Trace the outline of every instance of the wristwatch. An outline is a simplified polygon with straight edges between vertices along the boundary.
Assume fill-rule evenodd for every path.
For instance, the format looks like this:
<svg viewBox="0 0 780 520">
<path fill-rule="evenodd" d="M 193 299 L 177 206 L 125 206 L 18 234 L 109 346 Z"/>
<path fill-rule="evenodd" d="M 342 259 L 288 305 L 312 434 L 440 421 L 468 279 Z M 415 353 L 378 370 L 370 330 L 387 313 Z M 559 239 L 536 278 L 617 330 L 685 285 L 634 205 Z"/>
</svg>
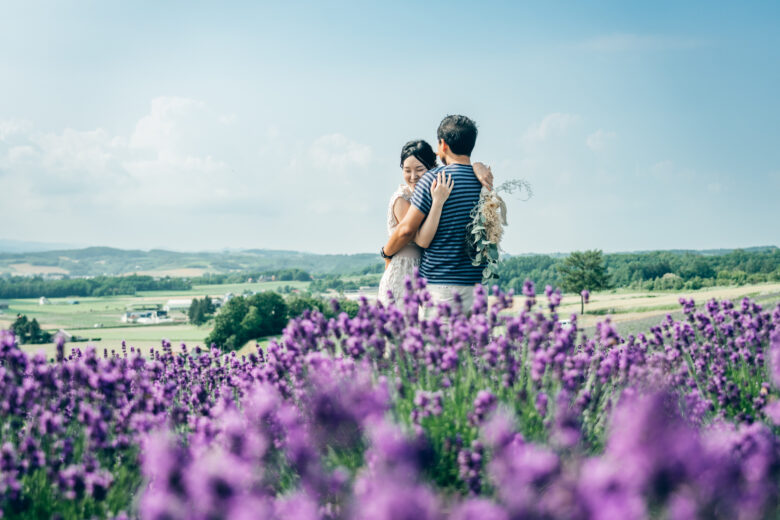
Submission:
<svg viewBox="0 0 780 520">
<path fill-rule="evenodd" d="M 388 255 L 384 252 L 384 248 L 383 246 L 380 250 L 380 254 L 383 259 L 390 259 L 394 256 L 392 255 Z"/>
</svg>

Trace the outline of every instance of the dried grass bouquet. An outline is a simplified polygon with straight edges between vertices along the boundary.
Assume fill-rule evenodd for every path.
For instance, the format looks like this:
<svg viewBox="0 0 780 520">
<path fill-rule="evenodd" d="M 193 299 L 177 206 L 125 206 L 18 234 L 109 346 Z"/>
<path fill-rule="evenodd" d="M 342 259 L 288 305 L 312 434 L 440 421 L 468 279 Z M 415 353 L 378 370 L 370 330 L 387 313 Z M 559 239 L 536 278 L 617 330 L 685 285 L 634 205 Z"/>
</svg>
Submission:
<svg viewBox="0 0 780 520">
<path fill-rule="evenodd" d="M 466 241 L 466 246 L 474 266 L 485 265 L 482 283 L 487 284 L 498 278 L 498 266 L 500 250 L 500 242 L 503 236 L 504 228 L 507 224 L 507 206 L 500 193 L 512 194 L 526 192 L 526 201 L 532 196 L 532 190 L 530 185 L 526 180 L 518 179 L 505 182 L 492 190 L 483 187 L 481 193 L 479 202 L 471 212 L 471 223 L 467 226 Z"/>
</svg>

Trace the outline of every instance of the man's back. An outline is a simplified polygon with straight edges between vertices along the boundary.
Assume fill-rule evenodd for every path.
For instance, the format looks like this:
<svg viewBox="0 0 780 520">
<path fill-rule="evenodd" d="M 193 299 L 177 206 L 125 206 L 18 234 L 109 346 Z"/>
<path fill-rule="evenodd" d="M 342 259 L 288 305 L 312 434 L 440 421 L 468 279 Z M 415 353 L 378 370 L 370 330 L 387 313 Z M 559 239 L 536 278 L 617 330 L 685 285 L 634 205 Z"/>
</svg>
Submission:
<svg viewBox="0 0 780 520">
<path fill-rule="evenodd" d="M 453 285 L 472 285 L 481 282 L 483 266 L 473 266 L 466 248 L 466 228 L 471 220 L 471 212 L 478 202 L 482 186 L 474 174 L 473 168 L 469 165 L 453 164 L 444 167 L 439 167 L 426 172 L 417 184 L 411 204 L 428 216 L 431 205 L 430 187 L 438 172 L 443 170 L 447 175 L 452 175 L 455 187 L 444 205 L 436 234 L 428 249 L 424 251 L 421 262 L 420 273 L 429 283 Z"/>
</svg>

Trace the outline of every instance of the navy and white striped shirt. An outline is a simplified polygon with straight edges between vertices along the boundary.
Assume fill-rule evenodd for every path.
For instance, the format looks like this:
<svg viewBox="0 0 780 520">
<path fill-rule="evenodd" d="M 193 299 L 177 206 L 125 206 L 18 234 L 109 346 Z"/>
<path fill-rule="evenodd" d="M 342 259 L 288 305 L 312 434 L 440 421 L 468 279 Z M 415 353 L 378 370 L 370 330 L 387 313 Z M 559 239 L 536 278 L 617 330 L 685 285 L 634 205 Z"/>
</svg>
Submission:
<svg viewBox="0 0 780 520">
<path fill-rule="evenodd" d="M 473 266 L 466 248 L 466 227 L 471 220 L 471 212 L 478 203 L 482 186 L 477 178 L 471 165 L 452 164 L 447 166 L 434 168 L 425 173 L 417 183 L 410 203 L 427 216 L 433 203 L 430 188 L 438 172 L 443 171 L 447 174 L 451 174 L 454 181 L 453 190 L 444 204 L 438 228 L 429 248 L 423 250 L 419 274 L 433 284 L 470 285 L 481 283 L 483 266 Z"/>
</svg>

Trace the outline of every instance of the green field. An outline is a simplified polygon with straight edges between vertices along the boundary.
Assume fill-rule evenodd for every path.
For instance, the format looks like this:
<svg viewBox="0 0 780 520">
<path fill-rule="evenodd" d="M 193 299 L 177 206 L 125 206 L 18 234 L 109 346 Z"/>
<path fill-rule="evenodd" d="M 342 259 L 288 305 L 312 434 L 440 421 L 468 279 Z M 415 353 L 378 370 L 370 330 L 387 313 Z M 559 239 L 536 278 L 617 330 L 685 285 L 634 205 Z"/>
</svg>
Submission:
<svg viewBox="0 0 780 520">
<path fill-rule="evenodd" d="M 197 345 L 204 346 L 204 340 L 212 330 L 210 325 L 198 327 L 185 322 L 154 325 L 123 324 L 120 319 L 128 306 L 146 304 L 165 304 L 169 299 L 176 298 L 211 296 L 222 296 L 229 292 L 239 296 L 245 291 L 260 291 L 277 290 L 285 286 L 304 290 L 310 282 L 290 281 L 194 286 L 191 291 L 163 291 L 141 292 L 134 296 L 67 298 L 50 298 L 50 305 L 39 305 L 38 299 L 8 299 L 9 308 L 0 313 L 0 327 L 8 328 L 18 313 L 37 320 L 45 330 L 55 331 L 61 328 L 76 336 L 90 338 L 88 342 L 73 343 L 72 346 L 94 345 L 100 349 L 121 349 L 121 340 L 144 351 L 159 347 L 163 338 L 169 340 L 176 349 L 182 341 L 190 347 Z M 29 352 L 45 351 L 48 357 L 54 356 L 54 344 L 22 346 Z M 254 349 L 253 342 L 241 352 L 248 353 Z M 172 313 L 172 317 L 184 318 L 184 313 Z M 77 300 L 78 304 L 68 304 L 72 300 Z M 97 329 L 94 324 L 103 324 Z"/>
<path fill-rule="evenodd" d="M 128 347 L 133 346 L 147 353 L 151 348 L 160 349 L 163 338 L 169 340 L 176 351 L 181 343 L 186 343 L 189 349 L 198 345 L 205 346 L 204 340 L 212 328 L 208 326 L 199 327 L 188 324 L 162 324 L 155 325 L 94 329 L 67 329 L 70 333 L 83 337 L 101 339 L 84 342 L 73 342 L 66 345 L 66 352 L 72 347 L 78 347 L 82 349 L 89 345 L 94 345 L 99 351 L 103 349 L 121 351 L 121 341 L 125 340 Z M 43 350 L 48 357 L 54 357 L 55 345 L 51 343 L 38 345 L 21 345 L 23 350 L 34 353 Z"/>
<path fill-rule="evenodd" d="M 154 291 L 140 292 L 132 296 L 62 298 L 50 298 L 50 305 L 39 305 L 38 299 L 7 299 L 9 306 L 0 317 L 0 325 L 8 326 L 18 312 L 31 318 L 36 318 L 45 330 L 64 328 L 69 331 L 75 329 L 91 328 L 97 323 L 102 323 L 104 327 L 126 326 L 119 320 L 129 305 L 150 304 L 164 305 L 169 299 L 176 298 L 212 296 L 223 296 L 229 292 L 239 296 L 245 291 L 261 291 L 276 290 L 287 285 L 296 289 L 305 289 L 310 282 L 268 282 L 216 285 L 199 285 L 188 291 Z M 67 304 L 72 300 L 79 301 L 77 305 Z"/>
<path fill-rule="evenodd" d="M 176 349 L 182 342 L 191 347 L 198 345 L 204 346 L 204 340 L 212 330 L 210 325 L 198 327 L 185 322 L 155 325 L 130 325 L 121 323 L 120 318 L 128 305 L 151 304 L 165 304 L 170 298 L 221 296 L 228 292 L 239 295 L 246 291 L 277 290 L 285 285 L 304 290 L 309 283 L 292 281 L 196 286 L 190 291 L 145 292 L 132 296 L 78 298 L 79 305 L 68 304 L 69 298 L 53 298 L 50 305 L 39 305 L 37 299 L 8 299 L 9 306 L 0 317 L 0 326 L 8 327 L 18 312 L 37 319 L 44 329 L 52 331 L 62 328 L 74 335 L 89 338 L 89 342 L 72 343 L 81 347 L 92 344 L 101 349 L 120 349 L 122 340 L 145 351 L 159 347 L 162 339 L 168 339 Z M 595 322 L 604 320 L 609 314 L 621 334 L 630 334 L 648 330 L 650 326 L 658 324 L 667 313 L 679 318 L 679 297 L 693 298 L 701 303 L 712 298 L 728 298 L 736 302 L 746 296 L 769 308 L 780 302 L 780 283 L 763 283 L 751 285 L 709 288 L 696 291 L 659 292 L 633 291 L 623 289 L 594 293 L 578 323 L 588 334 L 592 333 Z M 565 317 L 579 311 L 579 296 L 565 295 L 558 315 Z M 23 349 L 33 352 L 43 349 L 50 358 L 54 352 L 54 344 L 42 345 L 25 345 Z M 250 342 L 239 353 L 248 353 L 254 350 L 254 342 Z M 523 298 L 516 298 L 514 313 L 520 310 Z M 174 317 L 184 320 L 184 313 L 172 313 Z M 542 295 L 538 301 L 544 306 L 545 300 Z M 103 324 L 95 329 L 94 324 Z"/>
<path fill-rule="evenodd" d="M 288 286 L 294 289 L 305 289 L 311 283 L 300 281 L 269 281 L 267 282 L 239 283 L 235 284 L 207 285 L 195 285 L 190 291 L 164 291 L 165 297 L 192 297 L 208 295 L 213 296 L 222 296 L 230 291 L 235 295 L 240 295 L 245 291 L 253 291 L 258 292 L 262 291 L 277 290 L 283 287 Z M 160 291 L 142 291 L 137 293 L 137 297 L 159 297 Z"/>
</svg>

